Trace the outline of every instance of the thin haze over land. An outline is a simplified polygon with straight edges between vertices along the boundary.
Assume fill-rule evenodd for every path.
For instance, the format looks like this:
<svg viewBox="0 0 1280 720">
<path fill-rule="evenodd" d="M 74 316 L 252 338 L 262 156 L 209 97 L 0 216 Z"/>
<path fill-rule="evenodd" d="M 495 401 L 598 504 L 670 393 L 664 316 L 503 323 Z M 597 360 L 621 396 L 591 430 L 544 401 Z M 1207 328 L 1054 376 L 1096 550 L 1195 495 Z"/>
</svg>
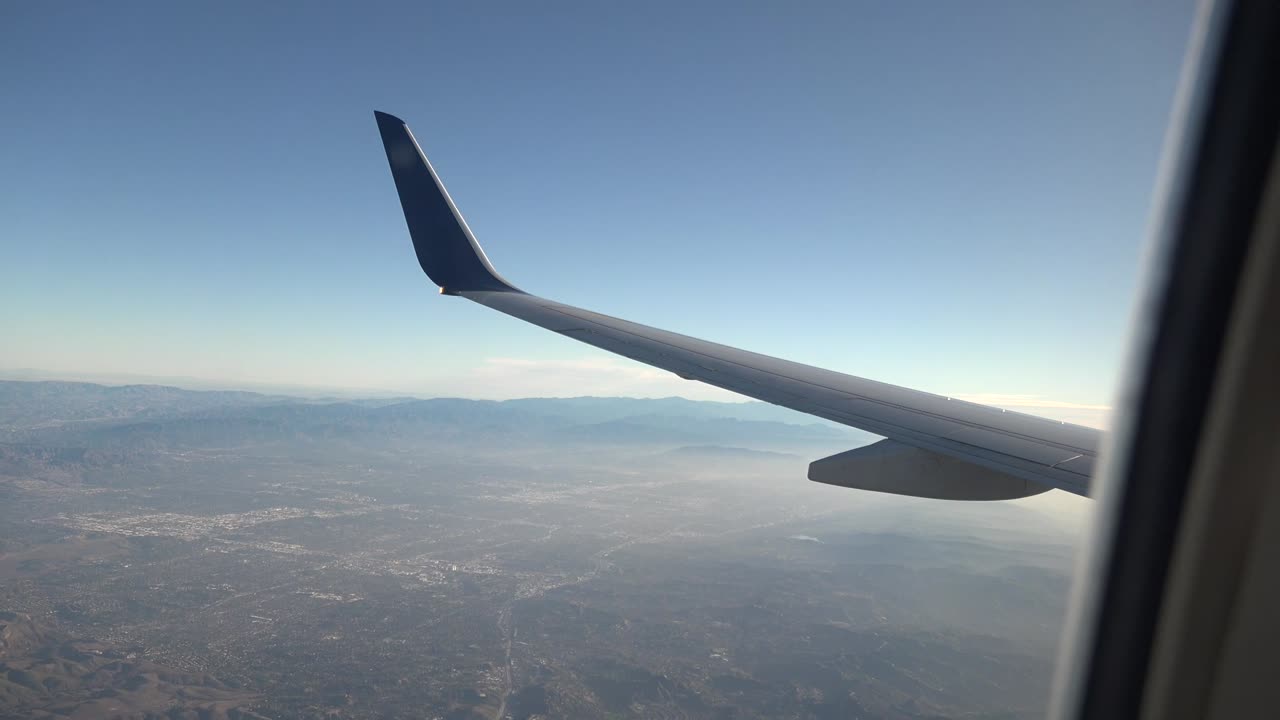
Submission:
<svg viewBox="0 0 1280 720">
<path fill-rule="evenodd" d="M 1015 503 L 949 503 L 843 490 L 805 481 L 806 460 L 869 441 L 865 433 L 804 421 L 768 405 L 609 398 L 535 399 L 504 401 L 376 399 L 327 401 L 239 392 L 193 392 L 170 387 L 0 382 L 0 659 L 0 718 L 55 711 L 82 717 L 173 712 L 223 718 L 517 717 L 838 718 L 1037 717 L 1043 708 L 1085 501 L 1058 493 Z"/>
</svg>

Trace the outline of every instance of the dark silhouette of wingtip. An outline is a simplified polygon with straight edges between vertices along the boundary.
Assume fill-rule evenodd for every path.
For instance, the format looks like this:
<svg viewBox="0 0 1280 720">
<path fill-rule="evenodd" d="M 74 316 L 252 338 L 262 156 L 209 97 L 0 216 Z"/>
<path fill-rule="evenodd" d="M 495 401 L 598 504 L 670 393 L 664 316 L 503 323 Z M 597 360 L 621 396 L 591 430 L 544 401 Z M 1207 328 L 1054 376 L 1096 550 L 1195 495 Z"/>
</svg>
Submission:
<svg viewBox="0 0 1280 720">
<path fill-rule="evenodd" d="M 413 137 L 406 123 L 399 118 L 376 110 L 375 116 L 416 254 L 422 269 L 441 289 L 444 294 L 475 291 L 521 292 L 497 273 L 488 260 Z"/>
</svg>

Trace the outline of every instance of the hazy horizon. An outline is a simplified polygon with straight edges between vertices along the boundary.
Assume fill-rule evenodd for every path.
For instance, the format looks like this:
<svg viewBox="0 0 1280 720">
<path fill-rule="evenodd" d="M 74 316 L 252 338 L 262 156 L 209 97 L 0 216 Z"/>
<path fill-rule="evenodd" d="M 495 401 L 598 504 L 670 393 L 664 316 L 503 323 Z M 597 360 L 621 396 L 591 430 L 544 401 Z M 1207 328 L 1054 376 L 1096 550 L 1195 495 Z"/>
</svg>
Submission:
<svg viewBox="0 0 1280 720">
<path fill-rule="evenodd" d="M 578 394 L 517 394 L 509 384 L 498 394 L 450 394 L 421 390 L 369 387 L 350 387 L 303 385 L 265 381 L 236 381 L 173 375 L 150 375 L 123 373 L 63 372 L 31 368 L 0 368 L 0 380 L 37 381 L 41 380 L 83 382 L 110 385 L 148 384 L 170 386 L 194 390 L 235 390 L 313 398 L 326 397 L 358 399 L 409 397 L 421 399 L 452 398 L 499 401 L 524 399 L 595 398 L 678 399 L 744 404 L 764 402 L 697 382 L 684 380 L 672 375 L 667 383 L 653 383 L 653 391 L 630 394 L 612 394 L 585 392 Z M 1107 429 L 1112 409 L 1108 406 L 1078 404 L 1025 395 L 977 395 L 960 393 L 952 396 L 959 399 L 1101 429 Z M 783 408 L 778 409 L 824 423 L 828 421 Z M 671 375 L 655 369 L 654 375 Z M 609 361 L 620 365 L 623 360 Z"/>
</svg>

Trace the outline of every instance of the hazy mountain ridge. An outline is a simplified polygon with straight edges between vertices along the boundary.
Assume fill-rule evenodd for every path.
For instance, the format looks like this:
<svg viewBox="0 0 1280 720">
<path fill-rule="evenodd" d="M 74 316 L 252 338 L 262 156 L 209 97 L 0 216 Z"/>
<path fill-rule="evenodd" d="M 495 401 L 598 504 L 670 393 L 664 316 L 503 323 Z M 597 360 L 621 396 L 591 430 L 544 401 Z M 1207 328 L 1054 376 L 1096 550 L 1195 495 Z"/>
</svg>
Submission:
<svg viewBox="0 0 1280 720">
<path fill-rule="evenodd" d="M 100 420 L 113 421 L 161 416 L 204 408 L 269 403 L 278 397 L 243 391 L 195 391 L 160 385 L 135 385 L 111 386 L 79 382 L 55 381 L 22 381 L 0 380 L 0 430 L 28 429 L 55 426 L 68 423 Z"/>
<path fill-rule="evenodd" d="M 350 441 L 404 444 L 427 435 L 455 437 L 459 442 L 483 442 L 497 435 L 516 442 L 652 443 L 680 445 L 821 444 L 859 441 L 865 435 L 832 424 L 784 422 L 811 418 L 760 403 L 701 402 L 682 399 L 588 398 L 540 398 L 503 401 L 471 400 L 454 398 L 328 402 L 241 392 L 191 391 L 159 386 L 129 386 L 114 388 L 84 383 L 0 382 L 0 414 L 9 430 L 2 436 L 10 442 L 48 446 L 123 449 L 300 442 Z"/>
</svg>

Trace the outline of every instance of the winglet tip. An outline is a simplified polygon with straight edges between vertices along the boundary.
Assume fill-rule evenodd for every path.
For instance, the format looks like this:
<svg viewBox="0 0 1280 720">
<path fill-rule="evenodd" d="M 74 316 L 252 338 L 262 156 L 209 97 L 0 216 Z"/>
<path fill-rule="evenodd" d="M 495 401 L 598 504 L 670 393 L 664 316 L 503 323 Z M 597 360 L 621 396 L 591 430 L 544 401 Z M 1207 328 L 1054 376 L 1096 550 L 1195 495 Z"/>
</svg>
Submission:
<svg viewBox="0 0 1280 720">
<path fill-rule="evenodd" d="M 374 111 L 375 116 L 416 254 L 422 269 L 441 289 L 441 294 L 452 295 L 464 291 L 519 291 L 493 269 L 422 152 L 405 122 L 398 117 L 379 111 Z"/>
</svg>

